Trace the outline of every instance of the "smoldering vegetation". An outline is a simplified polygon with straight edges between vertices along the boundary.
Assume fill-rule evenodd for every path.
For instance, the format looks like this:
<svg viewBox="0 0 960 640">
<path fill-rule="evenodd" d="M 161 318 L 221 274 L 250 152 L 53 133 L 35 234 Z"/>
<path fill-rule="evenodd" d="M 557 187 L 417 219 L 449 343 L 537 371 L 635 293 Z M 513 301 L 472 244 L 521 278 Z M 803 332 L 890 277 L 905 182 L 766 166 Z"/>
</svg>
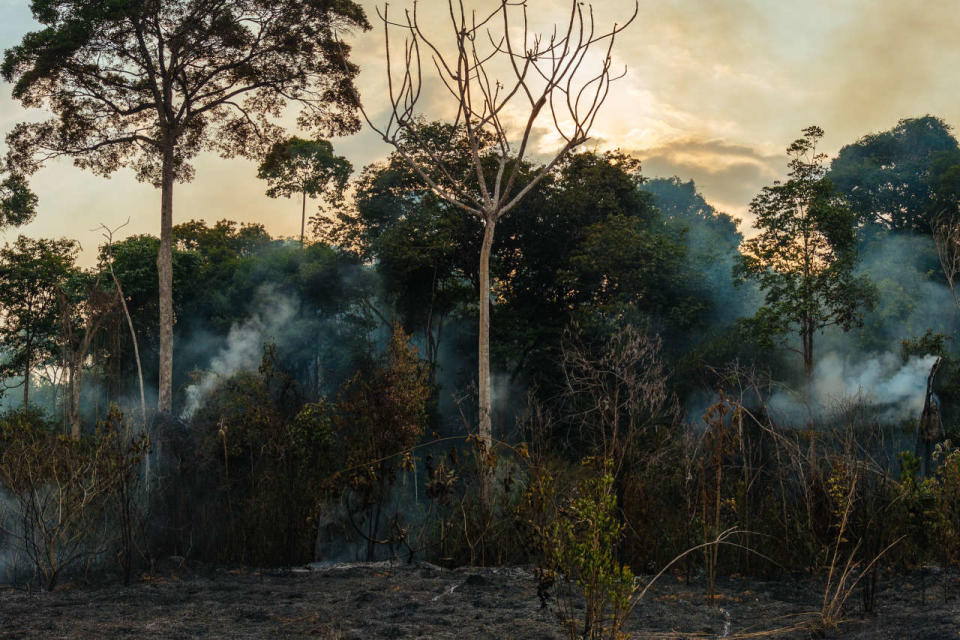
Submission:
<svg viewBox="0 0 960 640">
<path fill-rule="evenodd" d="M 302 633 L 364 626 L 348 615 L 355 598 L 387 598 L 379 577 L 355 566 L 355 580 L 292 586 L 276 576 L 311 563 L 316 572 L 344 562 L 379 562 L 413 598 L 391 610 L 433 612 L 450 634 L 472 608 L 457 598 L 492 598 L 493 585 L 509 594 L 528 629 L 607 638 L 623 629 L 667 633 L 674 606 L 688 610 L 689 632 L 726 636 L 761 630 L 784 638 L 878 628 L 877 611 L 908 619 L 917 576 L 931 577 L 930 611 L 949 612 L 960 595 L 955 569 L 960 561 L 959 361 L 956 354 L 957 310 L 932 227 L 904 229 L 865 219 L 851 225 L 857 257 L 849 267 L 873 292 L 847 323 L 817 327 L 811 376 L 804 376 L 795 323 L 770 326 L 768 289 L 740 271 L 746 245 L 737 221 L 708 205 L 691 181 L 643 177 L 639 160 L 624 154 L 583 152 L 567 157 L 500 228 L 493 256 L 494 446 L 476 437 L 476 290 L 480 225 L 433 196 L 397 156 L 365 168 L 355 180 L 356 198 L 316 224 L 308 245 L 270 237 L 260 225 L 191 222 L 175 227 L 175 411 L 143 417 L 137 370 L 142 368 L 147 405 L 155 403 L 158 352 L 156 238 L 138 235 L 104 244 L 96 269 L 78 269 L 73 246 L 20 239 L 1 255 L 5 392 L 0 431 L 0 577 L 18 589 L 141 583 L 118 593 L 137 599 L 157 579 L 163 591 L 221 589 L 228 568 L 265 571 L 280 592 L 330 588 L 330 620 L 308 619 L 301 606 L 243 613 L 252 621 Z M 406 633 L 400 621 L 368 633 Z M 763 588 L 767 604 L 754 605 L 747 593 Z M 802 575 L 802 589 L 777 589 Z M 255 598 L 267 594 L 238 578 Z M 865 622 L 843 626 L 857 612 Z"/>
</svg>

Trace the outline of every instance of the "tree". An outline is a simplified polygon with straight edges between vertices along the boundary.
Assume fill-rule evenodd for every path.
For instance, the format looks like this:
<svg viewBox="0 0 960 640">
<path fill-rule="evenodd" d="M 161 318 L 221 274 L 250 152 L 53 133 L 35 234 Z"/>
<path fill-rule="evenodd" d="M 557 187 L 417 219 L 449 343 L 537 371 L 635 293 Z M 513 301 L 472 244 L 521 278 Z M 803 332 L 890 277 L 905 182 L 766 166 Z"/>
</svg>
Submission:
<svg viewBox="0 0 960 640">
<path fill-rule="evenodd" d="M 763 335 L 773 336 L 794 329 L 800 336 L 805 378 L 809 382 L 814 370 L 814 335 L 828 325 L 839 325 L 844 331 L 862 323 L 862 309 L 872 305 L 872 290 L 867 281 L 853 275 L 858 259 L 856 239 L 856 215 L 825 176 L 825 155 L 817 152 L 817 144 L 824 134 L 819 127 L 812 126 L 803 130 L 804 135 L 788 147 L 789 179 L 764 188 L 749 205 L 760 233 L 744 243 L 740 261 L 736 268 L 740 279 L 755 279 L 764 292 L 765 302 L 754 319 L 756 327 Z"/>
<path fill-rule="evenodd" d="M 0 228 L 11 226 L 20 226 L 29 222 L 34 218 L 38 201 L 37 197 L 29 188 L 24 178 L 18 175 L 7 175 L 0 184 Z"/>
<path fill-rule="evenodd" d="M 172 243 L 174 183 L 193 178 L 192 160 L 200 151 L 211 150 L 223 156 L 260 156 L 283 132 L 276 122 L 289 102 L 302 106 L 297 124 L 325 136 L 357 131 L 356 95 L 351 82 L 358 69 L 347 61 L 348 49 L 339 40 L 338 31 L 369 27 L 361 7 L 346 0 L 31 0 L 33 16 L 44 28 L 26 35 L 20 44 L 4 53 L 2 77 L 13 84 L 13 96 L 25 106 L 45 108 L 56 114 L 50 121 L 19 123 L 8 136 L 8 165 L 26 174 L 35 171 L 48 159 L 72 156 L 76 165 L 106 176 L 123 167 L 133 167 L 139 180 L 150 182 L 161 190 L 160 248 L 158 253 L 160 354 L 158 410 L 169 411 L 172 403 L 173 341 Z"/>
<path fill-rule="evenodd" d="M 679 269 L 683 257 L 682 234 L 668 227 L 649 194 L 644 192 L 639 160 L 621 152 L 583 152 L 565 157 L 524 203 L 524 215 L 508 217 L 500 226 L 501 240 L 495 253 L 494 270 L 499 301 L 496 310 L 494 359 L 509 365 L 514 379 L 526 379 L 547 392 L 563 378 L 560 369 L 562 336 L 568 324 L 577 323 L 591 339 L 610 332 L 612 319 L 627 318 L 648 327 L 662 325 L 675 315 L 685 322 L 698 317 L 687 309 L 689 302 Z"/>
<path fill-rule="evenodd" d="M 93 274 L 75 271 L 60 288 L 58 295 L 61 319 L 61 335 L 62 365 L 65 371 L 67 392 L 64 403 L 65 415 L 73 438 L 78 441 L 81 435 L 80 412 L 81 390 L 83 371 L 98 331 L 114 310 L 117 298 L 102 288 L 100 279 Z"/>
<path fill-rule="evenodd" d="M 23 406 L 28 407 L 32 372 L 41 362 L 56 356 L 61 325 L 60 297 L 67 282 L 76 272 L 74 262 L 78 249 L 77 244 L 71 240 L 33 239 L 20 235 L 15 242 L 0 249 L 0 312 L 2 319 L 0 326 L 0 340 L 6 352 L 4 361 L 0 366 L 0 373 L 4 378 L 23 376 Z"/>
<path fill-rule="evenodd" d="M 416 2 L 401 22 L 390 21 L 386 7 L 381 15 L 385 31 L 389 110 L 387 123 L 378 127 L 362 109 L 365 120 L 402 157 L 436 195 L 483 223 L 483 237 L 479 256 L 478 411 L 478 435 L 488 447 L 492 444 L 490 353 L 490 260 L 497 223 L 520 203 L 564 156 L 585 142 L 613 81 L 611 52 L 617 35 L 631 23 L 640 6 L 623 26 L 615 24 L 609 31 L 597 31 L 591 8 L 576 0 L 571 0 L 568 20 L 548 36 L 530 35 L 525 4 L 501 0 L 493 11 L 482 16 L 466 10 L 462 0 L 448 0 L 451 41 L 445 44 L 428 36 L 421 27 Z M 445 144 L 426 143 L 420 136 L 422 112 L 417 104 L 422 94 L 421 53 L 428 54 L 455 116 L 452 134 Z M 550 160 L 529 176 L 526 158 L 541 117 L 563 141 Z M 451 161 L 449 152 L 460 134 L 470 150 L 466 170 Z M 406 36 L 399 56 L 391 44 L 390 29 L 398 29 Z M 603 48 L 597 70 L 584 74 L 585 66 L 598 45 Z M 401 60 L 398 78 L 394 78 L 397 57 Z M 515 29 L 518 12 L 520 25 Z"/>
<path fill-rule="evenodd" d="M 956 305 L 960 310 L 960 299 L 957 287 L 960 282 L 960 150 L 950 152 L 942 152 L 933 159 L 930 184 L 933 188 L 933 195 L 930 205 L 930 218 L 933 235 L 943 274 L 952 293 Z"/>
<path fill-rule="evenodd" d="M 289 197 L 296 193 L 302 196 L 302 208 L 300 244 L 304 245 L 307 197 L 314 198 L 321 196 L 326 200 L 335 203 L 342 201 L 343 193 L 352 170 L 352 165 L 345 157 L 334 155 L 332 143 L 321 139 L 311 141 L 293 137 L 283 142 L 275 143 L 259 167 L 258 177 L 267 181 L 269 186 L 266 193 L 270 198 Z"/>
<path fill-rule="evenodd" d="M 438 363 L 440 342 L 449 319 L 461 313 L 468 314 L 469 301 L 476 300 L 478 285 L 476 257 L 480 249 L 482 229 L 477 219 L 463 216 L 461 211 L 435 194 L 398 153 L 394 152 L 386 161 L 374 163 L 364 168 L 355 183 L 354 207 L 339 210 L 333 225 L 315 229 L 337 245 L 348 248 L 365 261 L 373 262 L 383 286 L 385 297 L 406 331 L 423 335 L 423 355 L 428 364 L 430 381 L 434 381 Z M 469 164 L 469 146 L 462 134 L 458 135 L 450 124 L 430 123 L 420 127 L 418 134 L 421 139 L 436 140 L 438 144 L 456 144 L 456 149 L 448 151 L 448 163 L 458 163 L 465 171 Z M 383 322 L 390 324 L 391 320 L 381 313 Z"/>
<path fill-rule="evenodd" d="M 159 296 L 159 283 L 157 259 L 160 242 L 154 235 L 135 235 L 101 246 L 98 255 L 101 266 L 111 265 L 115 274 L 102 270 L 103 281 L 112 280 L 115 275 L 121 284 L 139 343 L 139 349 L 144 369 L 155 375 L 158 370 L 157 356 L 159 352 L 160 334 L 158 306 Z M 112 343 L 107 350 L 106 376 L 110 398 L 116 400 L 125 390 L 124 385 L 135 384 L 136 374 L 133 344 L 128 338 L 128 328 L 118 313 L 110 331 Z M 200 258 L 193 252 L 185 251 L 174 245 L 172 254 L 173 298 L 173 316 L 183 319 L 184 311 L 197 300 L 190 285 L 205 284 L 197 274 Z"/>
<path fill-rule="evenodd" d="M 942 119 L 928 115 L 920 118 L 902 119 L 890 130 L 865 136 L 853 144 L 843 147 L 831 164 L 829 176 L 839 191 L 845 195 L 861 223 L 877 225 L 884 229 L 930 232 L 932 221 L 927 213 L 933 190 L 930 183 L 932 159 L 939 154 L 958 150 L 958 144 L 949 127 Z"/>
<path fill-rule="evenodd" d="M 675 176 L 670 178 L 656 178 L 645 181 L 641 188 L 653 195 L 655 205 L 662 213 L 669 227 L 681 235 L 686 252 L 683 268 L 685 272 L 684 280 L 694 285 L 689 294 L 709 307 L 701 317 L 705 326 L 722 327 L 728 326 L 741 316 L 743 308 L 750 308 L 751 302 L 743 290 L 736 291 L 732 273 L 743 237 L 739 229 L 739 220 L 717 210 L 698 192 L 693 180 L 683 181 Z M 742 304 L 730 304 L 736 299 Z"/>
</svg>

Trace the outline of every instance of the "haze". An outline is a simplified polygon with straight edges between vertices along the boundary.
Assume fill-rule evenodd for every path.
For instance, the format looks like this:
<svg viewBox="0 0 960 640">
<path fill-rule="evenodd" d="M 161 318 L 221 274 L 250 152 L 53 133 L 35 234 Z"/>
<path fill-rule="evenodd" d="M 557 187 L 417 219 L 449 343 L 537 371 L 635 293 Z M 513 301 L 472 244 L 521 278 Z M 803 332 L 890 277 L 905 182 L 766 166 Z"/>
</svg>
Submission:
<svg viewBox="0 0 960 640">
<path fill-rule="evenodd" d="M 602 149 L 619 147 L 643 158 L 645 175 L 690 177 L 715 207 L 743 218 L 752 195 L 785 172 L 784 148 L 807 124 L 818 124 L 826 130 L 825 149 L 829 154 L 867 133 L 889 128 L 900 118 L 934 113 L 952 124 L 960 123 L 960 106 L 954 92 L 960 77 L 960 48 L 955 44 L 960 18 L 953 1 L 815 0 L 801 4 L 742 0 L 720 3 L 703 0 L 642 1 L 639 17 L 617 46 L 617 61 L 629 70 L 614 87 L 594 130 L 593 146 Z M 105 181 L 64 161 L 50 165 L 35 176 L 31 184 L 40 197 L 40 213 L 30 226 L 5 232 L 7 241 L 20 232 L 35 236 L 79 238 L 86 262 L 92 261 L 100 235 L 92 230 L 102 223 L 114 227 L 131 218 L 123 233 L 158 233 L 159 192 L 136 181 L 128 170 Z M 213 221 L 224 218 L 263 223 L 272 235 L 294 235 L 299 228 L 296 202 L 266 198 L 252 162 L 205 156 L 197 160 L 197 179 L 176 192 L 175 223 L 195 218 Z M 362 2 L 375 29 L 351 36 L 354 59 L 363 68 L 357 83 L 370 113 L 379 113 L 378 98 L 384 90 L 383 39 L 373 2 Z M 27 0 L 0 0 L 0 48 L 10 48 L 34 27 Z M 368 129 L 358 135 L 333 141 L 336 149 L 360 167 L 385 155 L 387 149 Z M 5 135 L 17 120 L 47 117 L 41 112 L 27 112 L 11 99 L 5 84 L 0 95 L 0 133 Z M 532 19 L 544 24 L 564 19 L 564 7 L 557 0 L 534 0 L 529 3 Z M 600 0 L 593 2 L 601 24 L 628 16 L 631 6 L 622 0 Z M 437 34 L 448 27 L 442 12 L 424 12 Z M 396 2 L 390 8 L 397 12 L 408 3 Z"/>
</svg>

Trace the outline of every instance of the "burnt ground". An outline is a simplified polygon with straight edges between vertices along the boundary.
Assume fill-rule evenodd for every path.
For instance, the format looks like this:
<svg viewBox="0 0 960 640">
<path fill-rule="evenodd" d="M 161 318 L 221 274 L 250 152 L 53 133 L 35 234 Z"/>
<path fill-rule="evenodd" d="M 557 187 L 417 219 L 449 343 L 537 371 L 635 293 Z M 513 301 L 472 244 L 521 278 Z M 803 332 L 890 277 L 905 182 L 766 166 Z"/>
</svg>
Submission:
<svg viewBox="0 0 960 640">
<path fill-rule="evenodd" d="M 311 637 L 325 639 L 437 638 L 546 639 L 566 637 L 552 606 L 541 609 L 532 572 L 522 568 L 444 570 L 429 564 L 339 564 L 281 571 L 232 570 L 183 570 L 147 577 L 129 587 L 65 585 L 53 593 L 0 589 L 0 638 L 290 638 Z M 821 606 L 822 592 L 815 581 L 783 579 L 770 581 L 730 578 L 719 580 L 719 602 L 715 608 L 706 603 L 702 581 L 687 585 L 676 576 L 665 576 L 631 615 L 629 626 L 633 638 L 697 638 L 740 637 L 809 638 L 809 631 L 784 629 L 805 622 Z M 860 615 L 858 593 L 850 598 L 846 622 L 827 638 L 944 640 L 960 638 L 960 572 L 930 571 L 881 579 L 875 614 Z"/>
</svg>

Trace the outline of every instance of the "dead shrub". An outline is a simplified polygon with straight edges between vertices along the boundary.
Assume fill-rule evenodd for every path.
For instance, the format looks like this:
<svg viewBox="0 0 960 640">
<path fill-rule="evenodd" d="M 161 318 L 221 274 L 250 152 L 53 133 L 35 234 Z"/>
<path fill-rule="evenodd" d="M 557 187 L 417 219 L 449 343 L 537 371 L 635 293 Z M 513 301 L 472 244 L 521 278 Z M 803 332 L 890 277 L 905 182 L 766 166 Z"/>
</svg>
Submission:
<svg viewBox="0 0 960 640">
<path fill-rule="evenodd" d="M 47 590 L 54 589 L 63 573 L 82 561 L 101 557 L 115 539 L 111 525 L 111 502 L 122 488 L 129 490 L 129 480 L 142 459 L 143 446 L 130 441 L 127 435 L 109 426 L 92 435 L 75 439 L 63 434 L 34 410 L 8 412 L 0 422 L 0 486 L 13 497 L 12 513 L 6 514 L 4 528 L 33 566 L 35 579 Z M 120 543 L 129 552 L 131 541 L 128 537 Z"/>
</svg>

